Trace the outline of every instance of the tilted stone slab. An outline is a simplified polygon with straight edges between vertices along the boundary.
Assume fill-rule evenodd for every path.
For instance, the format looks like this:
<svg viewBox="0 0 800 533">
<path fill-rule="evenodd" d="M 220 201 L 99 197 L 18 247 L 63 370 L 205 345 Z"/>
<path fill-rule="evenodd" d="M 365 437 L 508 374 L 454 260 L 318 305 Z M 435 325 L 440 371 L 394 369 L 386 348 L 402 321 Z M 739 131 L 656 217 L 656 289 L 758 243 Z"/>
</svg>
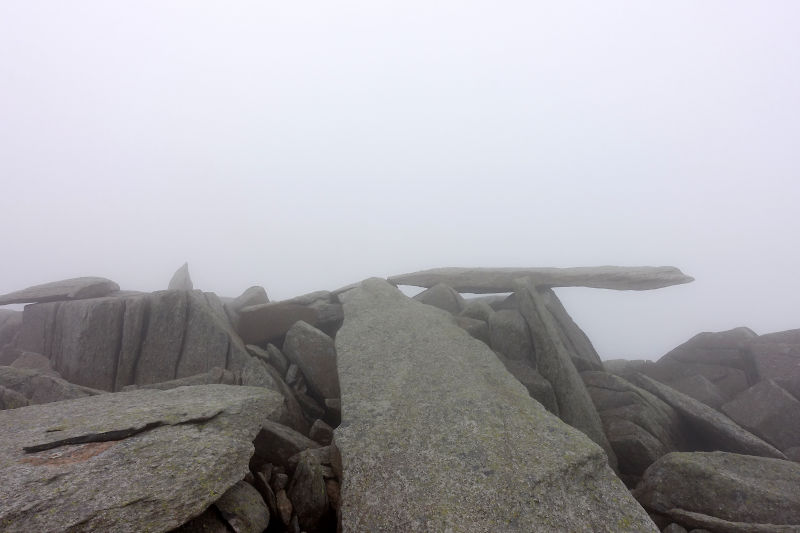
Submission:
<svg viewBox="0 0 800 533">
<path fill-rule="evenodd" d="M 34 286 L 0 296 L 0 305 L 37 302 L 47 302 L 93 298 L 105 296 L 120 289 L 117 283 L 102 277 L 82 277 L 63 280 Z"/>
<path fill-rule="evenodd" d="M 800 445 L 800 401 L 783 389 L 772 380 L 764 380 L 745 391 L 732 401 L 723 405 L 721 411 L 744 428 L 761 437 L 783 451 Z"/>
<path fill-rule="evenodd" d="M 558 407 L 558 414 L 563 421 L 581 431 L 598 444 L 606 451 L 611 467 L 617 469 L 617 459 L 604 431 L 601 419 L 589 394 L 573 362 L 573 351 L 565 344 L 556 320 L 547 308 L 542 294 L 535 288 L 521 281 L 515 294 L 520 307 L 520 312 L 528 323 L 536 352 L 537 368 L 540 374 L 551 383 Z"/>
<path fill-rule="evenodd" d="M 692 282 L 694 278 L 685 275 L 676 267 L 635 267 L 601 266 L 595 267 L 552 268 L 438 268 L 412 273 L 393 276 L 387 280 L 394 285 L 409 285 L 429 288 L 440 283 L 445 284 L 460 292 L 477 293 L 491 293 L 514 292 L 516 279 L 523 278 L 532 278 L 537 287 L 586 287 L 623 290 L 644 290 L 655 289 Z"/>
<path fill-rule="evenodd" d="M 382 280 L 372 279 L 341 295 L 346 319 L 336 338 L 342 405 L 342 423 L 335 431 L 335 440 L 341 453 L 343 472 L 341 507 L 343 531 L 356 532 L 450 531 L 454 533 L 556 531 L 657 532 L 656 527 L 609 468 L 603 451 L 583 434 L 561 422 L 530 397 L 524 387 L 507 372 L 491 350 L 455 324 L 450 314 L 411 300 Z"/>
<path fill-rule="evenodd" d="M 711 446 L 717 450 L 749 455 L 786 459 L 785 455 L 771 445 L 742 428 L 729 418 L 723 414 L 695 399 L 641 374 L 637 374 L 633 379 L 634 383 L 659 398 L 677 411 L 681 416 L 692 428 L 696 436 L 704 441 L 706 446 Z"/>
<path fill-rule="evenodd" d="M 0 529 L 6 533 L 40 531 L 111 531 L 123 533 L 168 531 L 200 514 L 245 475 L 254 448 L 252 443 L 264 420 L 283 402 L 280 395 L 266 389 L 221 385 L 179 388 L 167 391 L 145 390 L 102 395 L 0 412 Z"/>
</svg>

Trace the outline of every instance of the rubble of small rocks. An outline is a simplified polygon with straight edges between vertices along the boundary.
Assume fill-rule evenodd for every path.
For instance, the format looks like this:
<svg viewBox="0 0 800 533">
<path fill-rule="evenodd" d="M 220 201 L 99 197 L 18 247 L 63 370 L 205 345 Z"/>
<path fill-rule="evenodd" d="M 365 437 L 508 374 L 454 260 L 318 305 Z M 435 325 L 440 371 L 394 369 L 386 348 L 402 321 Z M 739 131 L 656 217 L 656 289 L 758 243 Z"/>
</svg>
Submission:
<svg viewBox="0 0 800 533">
<path fill-rule="evenodd" d="M 439 269 L 360 282 L 332 291 L 319 291 L 274 303 L 258 285 L 231 299 L 195 289 L 186 263 L 175 273 L 166 290 L 147 293 L 124 291 L 106 278 L 79 278 L 40 285 L 0 296 L 0 304 L 28 303 L 23 312 L 0 310 L 0 531 L 142 531 L 294 533 L 451 531 L 780 532 L 800 530 L 800 503 L 795 495 L 800 476 L 800 397 L 800 329 L 759 336 L 747 328 L 698 335 L 656 361 L 602 361 L 589 339 L 569 315 L 552 288 L 566 285 L 644 291 L 693 281 L 674 267 L 607 267 L 560 269 Z M 427 289 L 410 299 L 391 285 L 417 285 Z"/>
</svg>

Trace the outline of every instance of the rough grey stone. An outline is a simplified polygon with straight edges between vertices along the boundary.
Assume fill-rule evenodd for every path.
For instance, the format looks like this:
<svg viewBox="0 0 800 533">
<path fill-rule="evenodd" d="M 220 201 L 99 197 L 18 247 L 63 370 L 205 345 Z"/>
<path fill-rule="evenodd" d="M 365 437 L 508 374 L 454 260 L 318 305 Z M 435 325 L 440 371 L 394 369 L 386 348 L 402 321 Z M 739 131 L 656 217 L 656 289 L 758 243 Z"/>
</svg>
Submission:
<svg viewBox="0 0 800 533">
<path fill-rule="evenodd" d="M 455 319 L 456 323 L 466 331 L 473 337 L 489 345 L 490 341 L 490 337 L 489 326 L 485 321 L 462 316 L 456 316 Z"/>
<path fill-rule="evenodd" d="M 497 355 L 508 371 L 527 389 L 530 396 L 539 402 L 549 411 L 558 417 L 558 405 L 553 390 L 552 385 L 540 374 L 529 360 L 525 359 L 509 359 L 498 353 Z"/>
<path fill-rule="evenodd" d="M 173 530 L 172 533 L 230 533 L 229 527 L 220 516 L 218 511 L 212 506 L 201 514 L 178 528 Z"/>
<path fill-rule="evenodd" d="M 316 530 L 328 510 L 328 500 L 322 465 L 317 461 L 313 455 L 307 452 L 302 452 L 287 492 L 292 504 L 300 526 L 304 530 Z"/>
<path fill-rule="evenodd" d="M 547 309 L 538 290 L 525 283 L 521 283 L 516 293 L 521 312 L 528 324 L 536 351 L 537 370 L 552 385 L 558 407 L 559 417 L 568 424 L 582 431 L 605 450 L 611 467 L 617 469 L 617 460 L 604 432 L 601 419 L 587 391 L 581 378 L 572 361 L 571 353 L 561 340 L 555 320 Z"/>
<path fill-rule="evenodd" d="M 484 321 L 489 323 L 491 316 L 496 311 L 486 302 L 479 299 L 473 299 L 469 300 L 465 300 L 463 310 L 459 315 Z"/>
<path fill-rule="evenodd" d="M 572 531 L 657 532 L 654 525 L 609 468 L 604 453 L 582 433 L 567 426 L 530 398 L 527 391 L 508 373 L 490 349 L 467 334 L 440 311 L 411 300 L 382 280 L 372 279 L 341 295 L 346 319 L 336 338 L 342 393 L 342 423 L 335 431 L 335 441 L 342 454 L 343 478 L 341 501 L 342 528 L 346 531 L 432 531 L 471 532 L 567 530 Z"/>
<path fill-rule="evenodd" d="M 786 459 L 783 453 L 754 435 L 743 429 L 726 416 L 710 407 L 692 398 L 650 378 L 641 374 L 636 376 L 635 383 L 656 396 L 675 409 L 693 430 L 696 435 L 706 443 L 711 449 L 758 456 Z"/>
<path fill-rule="evenodd" d="M 149 389 L 168 390 L 183 386 L 189 386 L 215 384 L 239 385 L 237 377 L 233 372 L 217 367 L 216 367 L 204 373 L 168 381 L 140 386 L 134 385 L 130 385 L 123 388 L 124 391 L 140 389 Z"/>
<path fill-rule="evenodd" d="M 253 447 L 252 442 L 262 420 L 278 407 L 280 396 L 265 389 L 219 385 L 209 385 L 164 391 L 146 390 L 108 394 L 0 412 L 0 464 L 3 482 L 0 487 L 0 529 L 7 533 L 37 531 L 113 531 L 118 532 L 167 531 L 198 515 L 245 475 Z"/>
<path fill-rule="evenodd" d="M 308 306 L 317 312 L 317 320 L 316 327 L 331 337 L 335 335 L 342 323 L 343 319 L 343 313 L 341 304 L 319 301 Z"/>
<path fill-rule="evenodd" d="M 266 291 L 262 286 L 252 286 L 247 289 L 227 306 L 237 313 L 246 307 L 265 304 L 269 303 L 270 301 Z"/>
<path fill-rule="evenodd" d="M 33 286 L 22 290 L 0 295 L 0 305 L 4 305 L 17 303 L 48 302 L 67 300 L 74 300 L 101 297 L 119 289 L 119 285 L 112 281 L 105 278 L 95 277 L 83 277 L 69 279 Z"/>
<path fill-rule="evenodd" d="M 687 533 L 686 529 L 680 525 L 675 523 L 673 523 L 664 528 L 662 532 L 663 533 Z"/>
<path fill-rule="evenodd" d="M 796 398 L 800 400 L 800 341 L 795 338 L 800 336 L 800 330 L 792 330 L 774 334 L 764 335 L 752 341 L 748 348 L 750 356 L 756 369 L 757 380 L 772 379 Z"/>
<path fill-rule="evenodd" d="M 0 410 L 13 409 L 26 406 L 30 404 L 27 398 L 22 394 L 14 390 L 7 388 L 4 386 L 0 385 Z"/>
<path fill-rule="evenodd" d="M 286 335 L 283 350 L 288 359 L 299 367 L 306 379 L 310 388 L 320 399 L 339 397 L 339 383 L 336 362 L 336 352 L 333 340 L 327 335 L 307 323 L 300 321 L 293 325 Z"/>
<path fill-rule="evenodd" d="M 459 314 L 462 310 L 464 306 L 464 300 L 462 296 L 452 288 L 445 284 L 439 283 L 414 296 L 414 299 L 422 303 L 436 307 L 455 315 Z"/>
<path fill-rule="evenodd" d="M 771 380 L 765 380 L 744 391 L 732 401 L 722 406 L 722 412 L 745 429 L 761 437 L 782 451 L 800 445 L 800 402 L 795 398 Z"/>
<path fill-rule="evenodd" d="M 509 359 L 516 360 L 529 360 L 535 365 L 536 359 L 529 329 L 525 319 L 518 310 L 500 310 L 492 314 L 489 321 L 490 344 L 493 349 Z"/>
<path fill-rule="evenodd" d="M 277 370 L 273 368 L 256 358 L 251 358 L 242 370 L 240 381 L 241 385 L 265 387 L 280 393 L 284 399 L 282 407 L 274 420 L 304 434 L 308 432 L 309 426 L 303 414 L 303 410 L 294 393 L 283 380 Z"/>
<path fill-rule="evenodd" d="M 39 371 L 40 373 L 56 377 L 62 377 L 52 368 L 50 360 L 42 355 L 36 353 L 23 351 L 9 366 L 16 368 L 25 368 Z"/>
<path fill-rule="evenodd" d="M 672 388 L 689 396 L 715 409 L 719 410 L 722 405 L 726 400 L 721 390 L 704 376 L 700 374 L 689 375 L 670 382 L 668 385 Z"/>
<path fill-rule="evenodd" d="M 4 309 L 0 309 L 0 349 L 13 341 L 22 325 L 22 312 Z"/>
<path fill-rule="evenodd" d="M 180 290 L 191 291 L 194 287 L 189 272 L 188 263 L 184 263 L 173 275 L 168 285 L 168 290 Z"/>
<path fill-rule="evenodd" d="M 394 276 L 387 279 L 394 285 L 408 285 L 424 287 L 432 287 L 440 283 L 448 285 L 458 292 L 477 293 L 499 293 L 516 291 L 516 280 L 523 278 L 532 278 L 536 287 L 564 287 L 579 286 L 623 290 L 650 290 L 690 282 L 695 280 L 673 267 L 626 267 L 602 266 L 596 267 L 553 268 L 437 268 L 419 272 Z"/>
<path fill-rule="evenodd" d="M 249 484 L 243 481 L 239 481 L 226 491 L 214 504 L 222 516 L 235 533 L 263 533 L 269 523 L 270 515 L 266 505 L 258 491 Z"/>
<path fill-rule="evenodd" d="M 316 419 L 309 430 L 309 437 L 322 445 L 329 445 L 333 438 L 333 428 L 322 420 Z"/>
<path fill-rule="evenodd" d="M 243 341 L 248 344 L 260 344 L 280 338 L 297 322 L 301 320 L 312 325 L 317 323 L 317 311 L 309 307 L 293 304 L 278 302 L 245 307 L 240 311 L 237 326 L 237 330 Z"/>
<path fill-rule="evenodd" d="M 706 527 L 714 531 L 737 532 L 753 531 L 784 532 L 800 530 L 800 493 L 796 490 L 800 483 L 800 464 L 781 460 L 722 452 L 697 452 L 687 453 L 675 452 L 664 456 L 649 468 L 634 494 L 645 507 L 667 515 L 676 521 L 691 527 Z"/>
<path fill-rule="evenodd" d="M 42 373 L 38 370 L 0 366 L 0 386 L 24 396 L 30 404 L 42 404 L 92 396 L 105 392 L 70 383 L 58 377 Z"/>
<path fill-rule="evenodd" d="M 251 462 L 253 469 L 266 463 L 283 466 L 287 465 L 290 457 L 306 449 L 319 447 L 318 443 L 288 427 L 270 420 L 264 420 L 255 441 L 255 454 Z"/>
</svg>

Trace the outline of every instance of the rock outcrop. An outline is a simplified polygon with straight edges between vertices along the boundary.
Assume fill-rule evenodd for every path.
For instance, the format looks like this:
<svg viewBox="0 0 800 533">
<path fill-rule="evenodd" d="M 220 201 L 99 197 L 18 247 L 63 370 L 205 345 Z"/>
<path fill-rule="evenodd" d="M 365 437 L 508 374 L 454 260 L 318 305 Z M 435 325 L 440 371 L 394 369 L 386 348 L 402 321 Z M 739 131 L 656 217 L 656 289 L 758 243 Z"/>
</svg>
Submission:
<svg viewBox="0 0 800 533">
<path fill-rule="evenodd" d="M 25 399 L 27 404 L 33 405 L 57 402 L 101 394 L 103 391 L 77 385 L 53 375 L 32 369 L 18 368 L 7 366 L 0 366 L 0 387 L 8 391 L 13 391 Z M 14 408 L 8 405 L 4 408 Z"/>
<path fill-rule="evenodd" d="M 568 427 L 533 400 L 487 347 L 459 328 L 447 314 L 411 300 L 382 280 L 372 279 L 339 296 L 344 305 L 345 321 L 335 340 L 342 393 L 342 423 L 334 434 L 342 456 L 341 518 L 344 531 L 518 531 L 549 530 L 641 532 L 658 530 L 608 467 L 605 453 L 580 432 Z"/>
<path fill-rule="evenodd" d="M 221 385 L 174 388 L 168 391 L 144 390 L 102 395 L 0 412 L 0 464 L 3 482 L 0 487 L 0 529 L 6 532 L 55 531 L 113 531 L 118 532 L 165 531 L 177 527 L 201 513 L 244 477 L 253 448 L 252 442 L 263 421 L 282 401 L 278 394 L 262 389 Z"/>
<path fill-rule="evenodd" d="M 743 392 L 733 400 L 722 406 L 722 412 L 744 428 L 766 440 L 780 450 L 787 450 L 794 447 L 800 446 L 800 401 L 786 391 L 771 380 L 764 380 Z"/>
<path fill-rule="evenodd" d="M 578 286 L 622 290 L 645 290 L 661 288 L 691 282 L 694 278 L 685 275 L 675 267 L 626 267 L 605 266 L 599 267 L 553 268 L 437 268 L 408 274 L 396 275 L 387 279 L 394 285 L 409 285 L 429 288 L 441 283 L 453 288 L 458 292 L 477 293 L 497 293 L 512 292 L 516 290 L 516 280 L 523 278 L 530 278 L 536 287 L 574 287 Z"/>
<path fill-rule="evenodd" d="M 193 290 L 193 283 L 189 272 L 188 263 L 184 263 L 173 275 L 168 285 L 168 290 L 182 290 L 189 291 Z"/>
</svg>

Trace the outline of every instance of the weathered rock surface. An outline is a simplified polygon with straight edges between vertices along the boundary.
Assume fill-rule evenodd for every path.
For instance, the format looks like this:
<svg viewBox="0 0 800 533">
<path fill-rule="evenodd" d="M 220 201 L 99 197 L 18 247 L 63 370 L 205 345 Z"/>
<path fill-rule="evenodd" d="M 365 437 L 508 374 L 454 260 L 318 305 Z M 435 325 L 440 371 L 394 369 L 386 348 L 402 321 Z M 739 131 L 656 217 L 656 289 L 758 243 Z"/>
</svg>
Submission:
<svg viewBox="0 0 800 533">
<path fill-rule="evenodd" d="M 683 393 L 717 410 L 725 403 L 725 396 L 717 386 L 700 373 L 694 375 L 686 376 L 670 382 L 669 385 L 673 389 Z"/>
<path fill-rule="evenodd" d="M 725 415 L 698 401 L 644 375 L 638 375 L 634 381 L 637 385 L 658 397 L 677 411 L 685 421 L 692 429 L 697 438 L 702 440 L 707 449 L 724 451 L 749 455 L 786 459 L 783 453 L 761 439 L 742 428 Z"/>
<path fill-rule="evenodd" d="M 529 360 L 525 359 L 509 359 L 499 353 L 497 355 L 506 368 L 528 391 L 531 397 L 538 401 L 549 411 L 557 416 L 559 415 L 558 404 L 551 384 L 540 374 Z"/>
<path fill-rule="evenodd" d="M 22 394 L 16 391 L 0 385 L 0 410 L 13 409 L 26 406 L 30 404 L 27 398 Z"/>
<path fill-rule="evenodd" d="M 748 347 L 749 352 L 755 366 L 758 380 L 772 379 L 796 398 L 800 400 L 800 330 L 790 330 L 771 334 L 763 335 L 752 341 Z"/>
<path fill-rule="evenodd" d="M 442 283 L 439 283 L 413 297 L 416 300 L 422 303 L 436 307 L 455 315 L 459 314 L 462 310 L 465 304 L 462 296 L 452 288 Z"/>
<path fill-rule="evenodd" d="M 564 424 L 531 399 L 526 390 L 506 370 L 487 346 L 472 338 L 443 313 L 409 299 L 382 280 L 372 279 L 341 295 L 346 319 L 336 339 L 342 394 L 342 423 L 335 431 L 335 440 L 340 450 L 344 474 L 341 490 L 341 517 L 344 531 L 442 531 L 461 532 L 570 530 L 575 531 L 654 532 L 659 531 L 609 468 L 604 452 L 580 432 Z"/>
<path fill-rule="evenodd" d="M 555 320 L 563 343 L 569 351 L 574 365 L 579 372 L 593 370 L 600 371 L 604 370 L 603 364 L 599 356 L 585 332 L 577 325 L 568 313 L 554 291 L 547 289 L 540 291 L 546 307 Z"/>
<path fill-rule="evenodd" d="M 490 332 L 488 324 L 484 321 L 463 316 L 455 316 L 454 318 L 457 324 L 466 331 L 473 337 L 483 342 L 488 345 L 490 344 Z"/>
<path fill-rule="evenodd" d="M 568 424 L 582 431 L 605 450 L 612 468 L 616 468 L 617 460 L 604 432 L 600 417 L 587 391 L 581 378 L 572 361 L 572 353 L 563 342 L 556 321 L 547 309 L 543 299 L 537 289 L 521 284 L 516 293 L 521 312 L 528 324 L 536 351 L 537 370 L 552 385 L 558 407 L 559 417 Z"/>
<path fill-rule="evenodd" d="M 185 386 L 205 385 L 214 384 L 239 385 L 237 377 L 234 373 L 219 367 L 216 367 L 204 373 L 168 381 L 138 386 L 136 385 L 130 385 L 123 388 L 126 391 L 140 389 L 150 389 L 167 390 Z"/>
<path fill-rule="evenodd" d="M 4 309 L 0 309 L 0 349 L 13 341 L 22 324 L 22 312 Z"/>
<path fill-rule="evenodd" d="M 0 465 L 3 482 L 0 486 L 0 528 L 5 532 L 54 531 L 113 531 L 117 532 L 168 531 L 199 515 L 245 475 L 253 448 L 252 442 L 264 419 L 277 408 L 281 400 L 279 395 L 265 389 L 219 385 L 207 385 L 162 391 L 142 390 L 97 396 L 0 412 Z"/>
<path fill-rule="evenodd" d="M 599 267 L 553 268 L 438 268 L 407 274 L 398 275 L 388 278 L 389 282 L 395 285 L 409 285 L 429 288 L 440 283 L 446 284 L 459 292 L 478 293 L 495 293 L 512 292 L 516 290 L 515 281 L 521 278 L 531 278 L 536 287 L 570 287 L 577 286 L 623 290 L 645 290 L 654 289 L 691 282 L 694 278 L 684 275 L 679 269 L 672 267 L 628 267 L 603 266 Z"/>
<path fill-rule="evenodd" d="M 796 532 L 800 530 L 800 464 L 781 460 L 720 452 L 704 452 L 683 453 L 677 452 L 662 457 L 647 470 L 642 482 L 633 493 L 646 508 L 666 515 L 679 523 L 693 527 L 704 527 L 713 531 L 738 532 Z"/>
<path fill-rule="evenodd" d="M 249 484 L 243 481 L 239 481 L 226 491 L 214 504 L 224 519 L 235 533 L 263 533 L 269 523 L 270 515 L 266 505 L 258 491 Z"/>
<path fill-rule="evenodd" d="M 322 466 L 311 453 L 305 452 L 300 454 L 299 460 L 287 492 L 297 516 L 300 527 L 308 532 L 316 530 L 328 510 L 328 499 Z"/>
<path fill-rule="evenodd" d="M 317 311 L 311 308 L 302 305 L 278 302 L 245 307 L 240 311 L 237 326 L 237 330 L 243 341 L 247 344 L 260 344 L 280 338 L 298 321 L 303 321 L 311 325 L 316 325 L 317 319 Z"/>
<path fill-rule="evenodd" d="M 620 377 L 606 372 L 588 371 L 580 374 L 600 415 L 609 441 L 618 459 L 620 472 L 632 479 L 637 479 L 656 460 L 667 453 L 683 449 L 686 428 L 672 408 L 654 395 L 632 384 Z"/>
<path fill-rule="evenodd" d="M 336 352 L 333 340 L 327 335 L 307 323 L 301 321 L 294 324 L 287 333 L 284 343 L 283 350 L 289 361 L 297 365 L 305 377 L 311 389 L 320 399 L 339 397 L 339 385 Z"/>
<path fill-rule="evenodd" d="M 56 377 L 61 377 L 56 371 L 52 369 L 51 363 L 49 359 L 37 353 L 22 351 L 19 356 L 9 366 L 16 368 L 25 368 L 39 371 L 40 373 Z"/>
<path fill-rule="evenodd" d="M 58 377 L 32 369 L 18 368 L 6 366 L 0 366 L 0 387 L 13 391 L 23 396 L 31 405 L 55 402 L 97 395 L 105 392 L 70 383 Z"/>
<path fill-rule="evenodd" d="M 178 290 L 191 291 L 194 287 L 189 272 L 188 263 L 184 263 L 173 275 L 168 285 L 168 290 Z"/>
<path fill-rule="evenodd" d="M 294 393 L 283 380 L 277 370 L 271 367 L 258 358 L 251 358 L 241 371 L 240 384 L 246 386 L 256 386 L 268 388 L 281 394 L 284 399 L 282 407 L 274 420 L 304 434 L 308 432 L 309 426 L 302 409 Z"/>
<path fill-rule="evenodd" d="M 63 280 L 34 286 L 0 296 L 0 305 L 4 305 L 17 303 L 48 302 L 102 297 L 120 289 L 119 285 L 109 279 L 98 277 L 83 277 Z"/>
<path fill-rule="evenodd" d="M 317 443 L 300 433 L 288 427 L 270 420 L 262 420 L 262 426 L 255 440 L 256 452 L 251 462 L 254 468 L 266 463 L 281 465 L 287 464 L 290 457 L 306 449 L 320 447 Z"/>
<path fill-rule="evenodd" d="M 518 360 L 527 359 L 535 365 L 536 358 L 529 329 L 525 319 L 518 310 L 502 310 L 492 313 L 489 320 L 490 343 L 493 349 L 509 359 Z"/>
<path fill-rule="evenodd" d="M 765 380 L 755 385 L 742 393 L 732 401 L 722 406 L 722 412 L 744 428 L 761 437 L 782 451 L 793 447 L 800 446 L 800 402 L 795 398 L 771 380 Z"/>
<path fill-rule="evenodd" d="M 98 389 L 113 391 L 132 384 L 146 385 L 204 373 L 216 367 L 239 371 L 250 357 L 241 341 L 232 330 L 219 298 L 215 294 L 198 291 L 159 291 L 151 294 L 35 304 L 25 307 L 22 326 L 17 343 L 21 349 L 39 353 L 49 358 L 55 370 L 70 382 Z"/>
</svg>

